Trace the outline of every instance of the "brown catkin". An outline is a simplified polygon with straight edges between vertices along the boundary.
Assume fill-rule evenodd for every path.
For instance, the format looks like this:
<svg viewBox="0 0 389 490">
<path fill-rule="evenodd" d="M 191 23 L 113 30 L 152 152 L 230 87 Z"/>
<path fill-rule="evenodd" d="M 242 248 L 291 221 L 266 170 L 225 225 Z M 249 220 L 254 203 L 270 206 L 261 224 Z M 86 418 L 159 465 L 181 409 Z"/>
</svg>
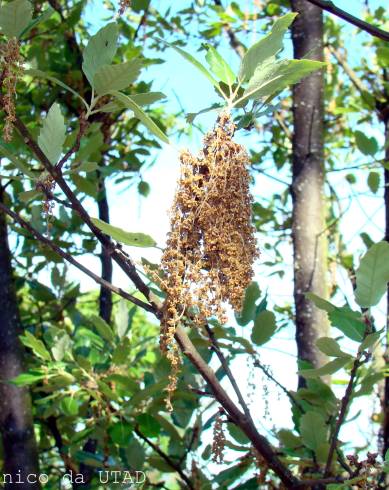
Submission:
<svg viewBox="0 0 389 490">
<path fill-rule="evenodd" d="M 250 177 L 248 171 L 249 158 L 245 148 L 233 141 L 235 126 L 227 112 L 220 115 L 214 129 L 205 136 L 203 151 L 196 157 L 187 151 L 181 153 L 181 172 L 170 218 L 171 227 L 166 248 L 162 256 L 161 267 L 164 276 L 161 286 L 166 294 L 163 313 L 160 342 L 162 351 L 169 351 L 174 342 L 175 328 L 184 314 L 193 318 L 200 323 L 213 315 L 222 323 L 226 322 L 225 304 L 229 303 L 235 311 L 241 310 L 244 292 L 253 277 L 253 264 L 258 255 L 252 222 L 252 198 L 249 191 Z"/>
<path fill-rule="evenodd" d="M 223 422 L 222 417 L 224 413 L 223 409 L 219 407 L 219 411 L 216 417 L 213 429 L 212 457 L 213 461 L 221 465 L 224 461 L 224 451 L 226 440 L 225 435 L 223 429 Z"/>
<path fill-rule="evenodd" d="M 4 44 L 0 45 L 1 70 L 3 74 L 3 83 L 5 91 L 3 98 L 3 104 L 6 115 L 3 131 L 3 135 L 4 141 L 10 142 L 12 140 L 13 130 L 13 124 L 15 120 L 15 107 L 16 85 L 22 69 L 22 59 L 20 53 L 20 46 L 18 40 L 15 38 L 11 38 Z"/>
</svg>

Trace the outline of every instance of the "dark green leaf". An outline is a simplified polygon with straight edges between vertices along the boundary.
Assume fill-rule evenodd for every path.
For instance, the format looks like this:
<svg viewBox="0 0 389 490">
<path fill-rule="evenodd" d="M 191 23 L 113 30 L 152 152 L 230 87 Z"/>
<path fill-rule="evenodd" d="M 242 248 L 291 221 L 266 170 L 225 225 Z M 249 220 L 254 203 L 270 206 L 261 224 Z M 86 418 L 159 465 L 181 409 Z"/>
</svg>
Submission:
<svg viewBox="0 0 389 490">
<path fill-rule="evenodd" d="M 32 19 L 32 4 L 27 0 L 15 0 L 5 4 L 3 3 L 0 8 L 0 27 L 2 31 L 8 38 L 19 37 L 30 23 Z"/>
<path fill-rule="evenodd" d="M 254 326 L 252 331 L 251 338 L 252 342 L 258 345 L 262 345 L 268 341 L 272 337 L 276 330 L 276 326 L 275 317 L 274 313 L 266 310 L 264 310 L 257 314 L 254 322 Z"/>
</svg>

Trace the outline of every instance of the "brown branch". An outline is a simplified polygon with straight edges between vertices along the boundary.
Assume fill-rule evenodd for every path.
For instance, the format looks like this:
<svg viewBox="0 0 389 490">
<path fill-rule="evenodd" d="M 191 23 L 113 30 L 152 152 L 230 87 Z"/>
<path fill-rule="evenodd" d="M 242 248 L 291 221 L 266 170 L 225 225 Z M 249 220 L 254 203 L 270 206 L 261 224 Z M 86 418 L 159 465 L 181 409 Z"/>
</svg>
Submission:
<svg viewBox="0 0 389 490">
<path fill-rule="evenodd" d="M 82 113 L 79 119 L 79 130 L 77 134 L 76 139 L 74 144 L 62 158 L 57 164 L 56 167 L 60 171 L 64 165 L 68 160 L 73 153 L 77 153 L 80 147 L 81 139 L 85 132 L 88 126 L 88 122 L 85 118 L 85 114 L 83 113 Z"/>
<path fill-rule="evenodd" d="M 340 18 L 377 38 L 381 39 L 388 42 L 389 40 L 389 32 L 386 31 L 372 25 L 354 16 L 334 5 L 333 1 L 327 0 L 306 0 L 310 3 Z"/>
<path fill-rule="evenodd" d="M 47 246 L 57 254 L 80 270 L 103 287 L 117 294 L 136 305 L 150 312 L 155 313 L 155 308 L 151 305 L 142 301 L 123 290 L 106 281 L 99 276 L 95 274 L 76 260 L 69 254 L 61 249 L 52 241 L 35 229 L 18 214 L 10 209 L 0 202 L 0 210 L 12 218 L 12 219 L 29 232 L 40 242 Z"/>
<path fill-rule="evenodd" d="M 368 88 L 364 85 L 362 81 L 357 75 L 353 69 L 349 66 L 346 60 L 342 55 L 338 49 L 335 49 L 331 46 L 327 46 L 330 52 L 335 58 L 342 67 L 352 83 L 362 95 L 366 92 L 369 92 Z"/>
<path fill-rule="evenodd" d="M 205 324 L 205 329 L 210 340 L 212 345 L 212 349 L 216 354 L 236 394 L 239 402 L 244 412 L 248 419 L 252 420 L 250 412 L 248 407 L 245 402 L 237 383 L 230 369 L 227 361 L 211 328 L 208 324 Z"/>
<path fill-rule="evenodd" d="M 243 431 L 252 442 L 254 446 L 265 460 L 270 468 L 276 473 L 287 488 L 295 488 L 299 481 L 281 461 L 267 439 L 259 433 L 251 419 L 241 412 L 231 399 L 218 380 L 214 372 L 202 358 L 190 340 L 183 327 L 177 326 L 175 337 L 183 353 L 189 359 L 212 389 L 214 393 L 215 397 L 229 415 L 234 423 Z"/>
<path fill-rule="evenodd" d="M 150 446 L 165 462 L 179 474 L 181 478 L 186 484 L 189 489 L 194 490 L 194 485 L 188 477 L 183 471 L 180 465 L 176 463 L 165 453 L 160 449 L 160 447 L 155 444 L 149 439 L 136 427 L 134 430 L 136 434 Z"/>
<path fill-rule="evenodd" d="M 350 377 L 345 393 L 341 401 L 341 406 L 340 410 L 335 426 L 334 430 L 331 436 L 331 441 L 326 464 L 325 469 L 324 476 L 328 477 L 331 471 L 332 459 L 337 446 L 338 441 L 338 437 L 340 429 L 345 419 L 346 415 L 352 395 L 355 380 L 358 369 L 363 362 L 361 359 L 364 352 L 359 352 L 354 362 L 351 370 Z"/>
</svg>

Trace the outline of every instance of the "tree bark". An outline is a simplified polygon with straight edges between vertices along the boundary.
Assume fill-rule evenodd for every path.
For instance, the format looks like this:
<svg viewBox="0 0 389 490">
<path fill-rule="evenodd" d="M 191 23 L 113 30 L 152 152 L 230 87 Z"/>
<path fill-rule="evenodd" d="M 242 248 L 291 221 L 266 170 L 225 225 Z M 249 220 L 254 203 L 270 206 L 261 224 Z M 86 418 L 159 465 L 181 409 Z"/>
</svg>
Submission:
<svg viewBox="0 0 389 490">
<path fill-rule="evenodd" d="M 296 340 L 299 360 L 308 361 L 316 368 L 324 362 L 325 356 L 318 351 L 315 345 L 316 338 L 328 334 L 328 322 L 326 314 L 315 307 L 313 303 L 304 294 L 310 291 L 322 297 L 327 297 L 326 271 L 327 267 L 327 247 L 325 231 L 324 160 L 323 138 L 324 128 L 324 81 L 323 72 L 319 71 L 307 77 L 293 88 L 293 117 L 294 123 L 292 169 L 292 184 L 291 188 L 293 201 L 292 232 L 294 255 L 294 291 L 296 326 Z M 299 14 L 292 27 L 292 35 L 295 58 L 306 58 L 323 61 L 323 15 L 321 9 L 303 0 L 291 0 L 292 9 Z M 305 380 L 300 377 L 298 386 L 304 386 Z"/>
<path fill-rule="evenodd" d="M 30 477 L 31 483 L 25 484 L 24 488 L 39 489 L 39 484 L 32 481 L 39 476 L 38 456 L 34 434 L 31 401 L 28 389 L 14 386 L 8 382 L 24 371 L 23 360 L 23 350 L 18 337 L 21 331 L 17 301 L 12 274 L 11 255 L 8 243 L 8 234 L 5 214 L 0 213 L 0 360 L 0 422 L 4 459 L 3 474 L 11 474 L 13 483 L 11 483 L 11 477 L 7 477 L 9 482 L 5 484 L 5 488 L 19 488 L 22 483 L 14 483 L 19 480 L 27 482 L 28 475 L 34 475 Z M 4 200 L 4 189 L 0 184 L 0 203 Z"/>
</svg>

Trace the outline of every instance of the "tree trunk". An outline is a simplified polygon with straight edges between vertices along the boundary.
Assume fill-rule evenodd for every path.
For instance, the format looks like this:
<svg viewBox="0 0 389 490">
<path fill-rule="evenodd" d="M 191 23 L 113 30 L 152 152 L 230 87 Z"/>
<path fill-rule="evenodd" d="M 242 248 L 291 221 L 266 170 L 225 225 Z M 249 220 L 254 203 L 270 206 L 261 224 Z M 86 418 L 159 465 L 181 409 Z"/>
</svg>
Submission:
<svg viewBox="0 0 389 490">
<path fill-rule="evenodd" d="M 299 360 L 309 361 L 316 368 L 326 359 L 316 348 L 315 342 L 318 337 L 328 334 L 328 322 L 326 314 L 315 307 L 311 301 L 306 298 L 305 293 L 312 292 L 322 297 L 327 297 L 326 273 L 327 267 L 327 247 L 325 231 L 324 160 L 323 142 L 324 122 L 324 109 L 323 105 L 324 83 L 323 72 L 319 71 L 311 75 L 295 86 L 293 90 L 293 114 L 294 124 L 292 170 L 292 184 L 291 188 L 293 201 L 292 234 L 294 253 L 294 290 L 296 325 L 296 340 Z M 293 11 L 299 13 L 292 27 L 292 35 L 295 59 L 307 57 L 316 60 L 323 60 L 323 15 L 321 9 L 312 5 L 305 0 L 291 0 Z M 304 386 L 305 380 L 300 377 L 298 386 Z"/>
<path fill-rule="evenodd" d="M 389 448 L 389 378 L 385 377 L 384 387 L 383 408 L 384 415 L 382 435 L 383 435 L 383 457 L 384 457 Z M 385 186 L 384 193 L 385 219 L 385 240 L 389 243 L 389 170 L 385 168 L 384 171 L 384 182 Z M 387 298 L 387 307 L 386 330 L 386 349 L 384 358 L 386 370 L 389 365 L 389 287 L 388 285 Z M 389 141 L 389 117 L 385 122 L 385 140 L 386 144 L 385 157 L 385 161 L 389 162 L 389 149 L 388 145 Z M 386 482 L 389 486 L 389 479 L 386 475 Z"/>
<path fill-rule="evenodd" d="M 0 212 L 0 335 L 1 339 L 0 346 L 0 422 L 4 459 L 3 474 L 12 474 L 13 483 L 6 484 L 4 488 L 18 488 L 22 483 L 14 483 L 20 480 L 26 482 L 29 474 L 31 483 L 25 484 L 25 488 L 38 489 L 40 485 L 34 482 L 35 476 L 39 476 L 38 456 L 35 440 L 30 396 L 27 389 L 14 386 L 8 382 L 24 371 L 23 360 L 23 350 L 18 337 L 21 332 L 17 300 L 13 282 L 11 263 L 11 255 L 9 250 L 7 228 L 5 215 Z M 0 203 L 4 198 L 4 189 L 0 184 Z M 10 482 L 11 477 L 7 477 Z"/>
</svg>

